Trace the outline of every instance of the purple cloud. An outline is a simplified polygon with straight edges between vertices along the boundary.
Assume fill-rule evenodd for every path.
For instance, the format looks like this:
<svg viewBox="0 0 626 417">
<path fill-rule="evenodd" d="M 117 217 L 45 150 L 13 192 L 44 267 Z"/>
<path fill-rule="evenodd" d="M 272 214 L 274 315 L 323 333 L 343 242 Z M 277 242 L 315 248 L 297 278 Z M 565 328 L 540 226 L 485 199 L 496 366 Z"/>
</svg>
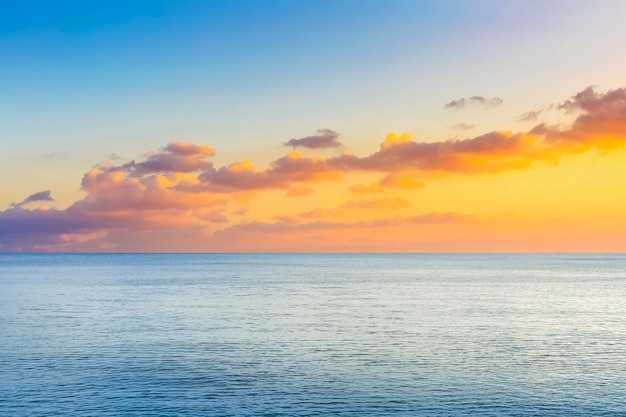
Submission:
<svg viewBox="0 0 626 417">
<path fill-rule="evenodd" d="M 343 146 L 337 139 L 339 135 L 334 131 L 330 129 L 318 129 L 318 135 L 310 136 L 297 139 L 295 138 L 291 139 L 285 143 L 285 146 L 289 146 L 294 148 L 301 147 L 311 149 L 335 148 Z"/>
<path fill-rule="evenodd" d="M 44 190 L 46 191 L 42 191 L 32 194 L 20 202 L 18 203 L 14 203 L 10 206 L 16 207 L 19 207 L 26 204 L 33 202 L 44 201 L 54 201 L 54 200 L 51 196 L 51 194 L 50 190 Z"/>
</svg>

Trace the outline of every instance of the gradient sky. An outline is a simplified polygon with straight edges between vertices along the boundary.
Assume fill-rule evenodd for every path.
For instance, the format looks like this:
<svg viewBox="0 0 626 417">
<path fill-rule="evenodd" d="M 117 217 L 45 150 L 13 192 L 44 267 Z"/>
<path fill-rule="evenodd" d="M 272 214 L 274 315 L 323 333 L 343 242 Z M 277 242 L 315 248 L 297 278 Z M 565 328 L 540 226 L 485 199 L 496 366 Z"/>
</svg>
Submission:
<svg viewBox="0 0 626 417">
<path fill-rule="evenodd" d="M 626 250 L 626 55 L 621 44 L 626 37 L 626 1 L 524 1 L 410 1 L 312 1 L 7 1 L 0 3 L 0 163 L 0 251 L 216 251 L 589 252 Z"/>
</svg>

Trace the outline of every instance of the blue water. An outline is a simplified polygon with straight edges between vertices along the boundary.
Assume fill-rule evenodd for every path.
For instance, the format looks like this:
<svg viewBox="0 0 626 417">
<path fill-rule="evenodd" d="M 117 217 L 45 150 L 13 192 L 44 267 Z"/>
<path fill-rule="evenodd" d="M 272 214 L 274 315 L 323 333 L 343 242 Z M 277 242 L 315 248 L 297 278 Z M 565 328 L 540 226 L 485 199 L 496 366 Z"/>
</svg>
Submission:
<svg viewBox="0 0 626 417">
<path fill-rule="evenodd" d="M 81 415 L 314 416 L 467 416 L 626 416 L 626 255 L 249 255 L 5 255 L 0 255 L 0 415 Z"/>
</svg>

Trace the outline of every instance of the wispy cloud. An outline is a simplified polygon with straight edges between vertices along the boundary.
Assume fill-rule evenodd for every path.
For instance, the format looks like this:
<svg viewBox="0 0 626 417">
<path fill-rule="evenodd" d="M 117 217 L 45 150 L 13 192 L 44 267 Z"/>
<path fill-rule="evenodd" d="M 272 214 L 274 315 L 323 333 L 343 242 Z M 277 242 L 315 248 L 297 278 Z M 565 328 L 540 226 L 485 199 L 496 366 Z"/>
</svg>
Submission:
<svg viewBox="0 0 626 417">
<path fill-rule="evenodd" d="M 468 98 L 463 97 L 449 102 L 444 105 L 444 109 L 457 109 L 457 110 L 465 108 L 467 104 L 468 105 L 476 106 L 486 108 L 491 108 L 496 107 L 502 104 L 504 100 L 498 97 L 487 98 L 483 96 L 474 95 Z"/>
<path fill-rule="evenodd" d="M 450 129 L 461 130 L 471 130 L 475 128 L 475 125 L 470 124 L 466 123 L 462 122 L 464 123 L 459 123 L 451 126 L 449 127 Z"/>
<path fill-rule="evenodd" d="M 284 144 L 295 149 L 299 147 L 311 149 L 337 148 L 343 146 L 338 140 L 339 135 L 334 131 L 330 129 L 319 129 L 317 135 L 291 139 Z"/>
<path fill-rule="evenodd" d="M 274 233 L 283 232 L 291 230 L 325 230 L 348 229 L 384 228 L 397 227 L 402 227 L 414 224 L 436 224 L 459 223 L 465 223 L 474 221 L 473 217 L 451 212 L 446 213 L 429 213 L 403 217 L 386 218 L 374 220 L 365 220 L 354 222 L 349 222 L 317 221 L 301 223 L 295 223 L 291 221 L 263 222 L 252 222 L 235 225 L 216 234 L 227 233 L 234 230 L 243 231 L 265 232 Z"/>
<path fill-rule="evenodd" d="M 55 200 L 51 196 L 51 190 L 44 190 L 46 191 L 41 191 L 30 195 L 20 202 L 16 203 L 12 203 L 12 206 L 16 207 L 28 204 L 34 202 L 51 202 Z"/>
<path fill-rule="evenodd" d="M 482 96 L 471 96 L 469 99 L 469 103 L 480 106 L 487 107 L 494 107 L 498 106 L 502 104 L 504 100 L 502 98 L 496 97 L 495 97 L 488 99 Z"/>
<path fill-rule="evenodd" d="M 523 121 L 536 121 L 541 113 L 543 112 L 543 110 L 540 110 L 536 111 L 532 111 L 526 112 L 519 116 L 518 120 Z"/>
<path fill-rule="evenodd" d="M 444 105 L 444 108 L 449 109 L 460 109 L 464 108 L 466 103 L 466 99 L 465 98 L 461 98 L 459 99 L 450 101 Z"/>
</svg>

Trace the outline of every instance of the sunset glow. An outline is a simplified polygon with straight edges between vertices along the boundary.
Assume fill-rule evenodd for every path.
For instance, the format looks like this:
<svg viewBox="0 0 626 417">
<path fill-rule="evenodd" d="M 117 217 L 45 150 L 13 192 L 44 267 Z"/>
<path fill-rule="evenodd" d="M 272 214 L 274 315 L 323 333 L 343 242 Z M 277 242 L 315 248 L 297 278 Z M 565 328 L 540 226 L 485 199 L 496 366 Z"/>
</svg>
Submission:
<svg viewBox="0 0 626 417">
<path fill-rule="evenodd" d="M 6 94 L 0 99 L 6 114 L 2 161 L 3 187 L 0 216 L 0 251 L 193 252 L 621 252 L 626 250 L 626 93 L 622 76 L 626 59 L 615 43 L 618 21 L 600 19 L 626 12 L 622 3 L 608 2 L 582 22 L 587 11 L 573 6 L 559 28 L 582 28 L 589 36 L 585 51 L 562 48 L 562 62 L 549 64 L 547 48 L 563 41 L 546 20 L 559 14 L 552 9 L 536 24 L 534 36 L 516 28 L 495 39 L 489 31 L 464 38 L 462 12 L 470 5 L 457 1 L 436 11 L 420 6 L 389 2 L 374 2 L 370 11 L 359 10 L 343 28 L 332 27 L 334 19 L 351 15 L 347 3 L 358 9 L 359 2 L 333 2 L 327 6 L 338 15 L 328 21 L 337 42 L 307 26 L 291 40 L 282 36 L 318 15 L 292 3 L 269 2 L 278 15 L 266 16 L 267 22 L 230 27 L 239 14 L 268 13 L 252 7 L 244 13 L 227 2 L 213 8 L 202 2 L 186 8 L 156 3 L 152 11 L 138 7 L 117 21 L 114 11 L 82 28 L 66 27 L 59 15 L 31 22 L 17 9 L 23 23 L 2 32 L 0 46 L 15 64 L 2 68 Z M 423 24 L 433 13 L 447 29 L 460 22 L 460 31 L 444 35 L 437 28 L 386 32 L 395 17 Z M 453 41 L 476 44 L 476 61 L 450 70 L 450 60 L 467 52 Z M 563 70 L 589 51 L 597 57 L 582 57 L 585 63 L 560 79 L 554 69 Z M 492 5 L 494 16 L 511 19 L 519 10 Z M 325 53 L 339 61 L 335 69 L 316 68 Z M 432 53 L 424 53 L 423 34 L 435 35 Z M 208 25 L 220 16 L 227 20 L 218 35 Z M 374 21 L 376 15 L 382 20 L 371 35 L 359 26 Z M 379 53 L 386 63 L 366 65 L 370 53 Z M 99 73 L 98 65 L 111 58 L 112 74 Z M 358 41 L 357 34 L 370 44 L 345 55 Z M 243 44 L 254 38 L 266 56 Z M 539 57 L 538 69 L 529 70 L 523 62 Z M 67 60 L 44 54 L 43 50 L 66 54 Z M 523 55 L 517 61 L 510 52 L 512 45 Z M 475 9 L 468 18 L 486 22 Z M 211 35 L 229 45 L 210 45 Z M 489 65 L 479 59 L 500 53 Z M 478 2 L 476 9 L 488 10 L 490 2 Z M 615 46 L 611 61 L 599 62 Z M 284 67 L 271 59 L 285 59 Z"/>
</svg>

